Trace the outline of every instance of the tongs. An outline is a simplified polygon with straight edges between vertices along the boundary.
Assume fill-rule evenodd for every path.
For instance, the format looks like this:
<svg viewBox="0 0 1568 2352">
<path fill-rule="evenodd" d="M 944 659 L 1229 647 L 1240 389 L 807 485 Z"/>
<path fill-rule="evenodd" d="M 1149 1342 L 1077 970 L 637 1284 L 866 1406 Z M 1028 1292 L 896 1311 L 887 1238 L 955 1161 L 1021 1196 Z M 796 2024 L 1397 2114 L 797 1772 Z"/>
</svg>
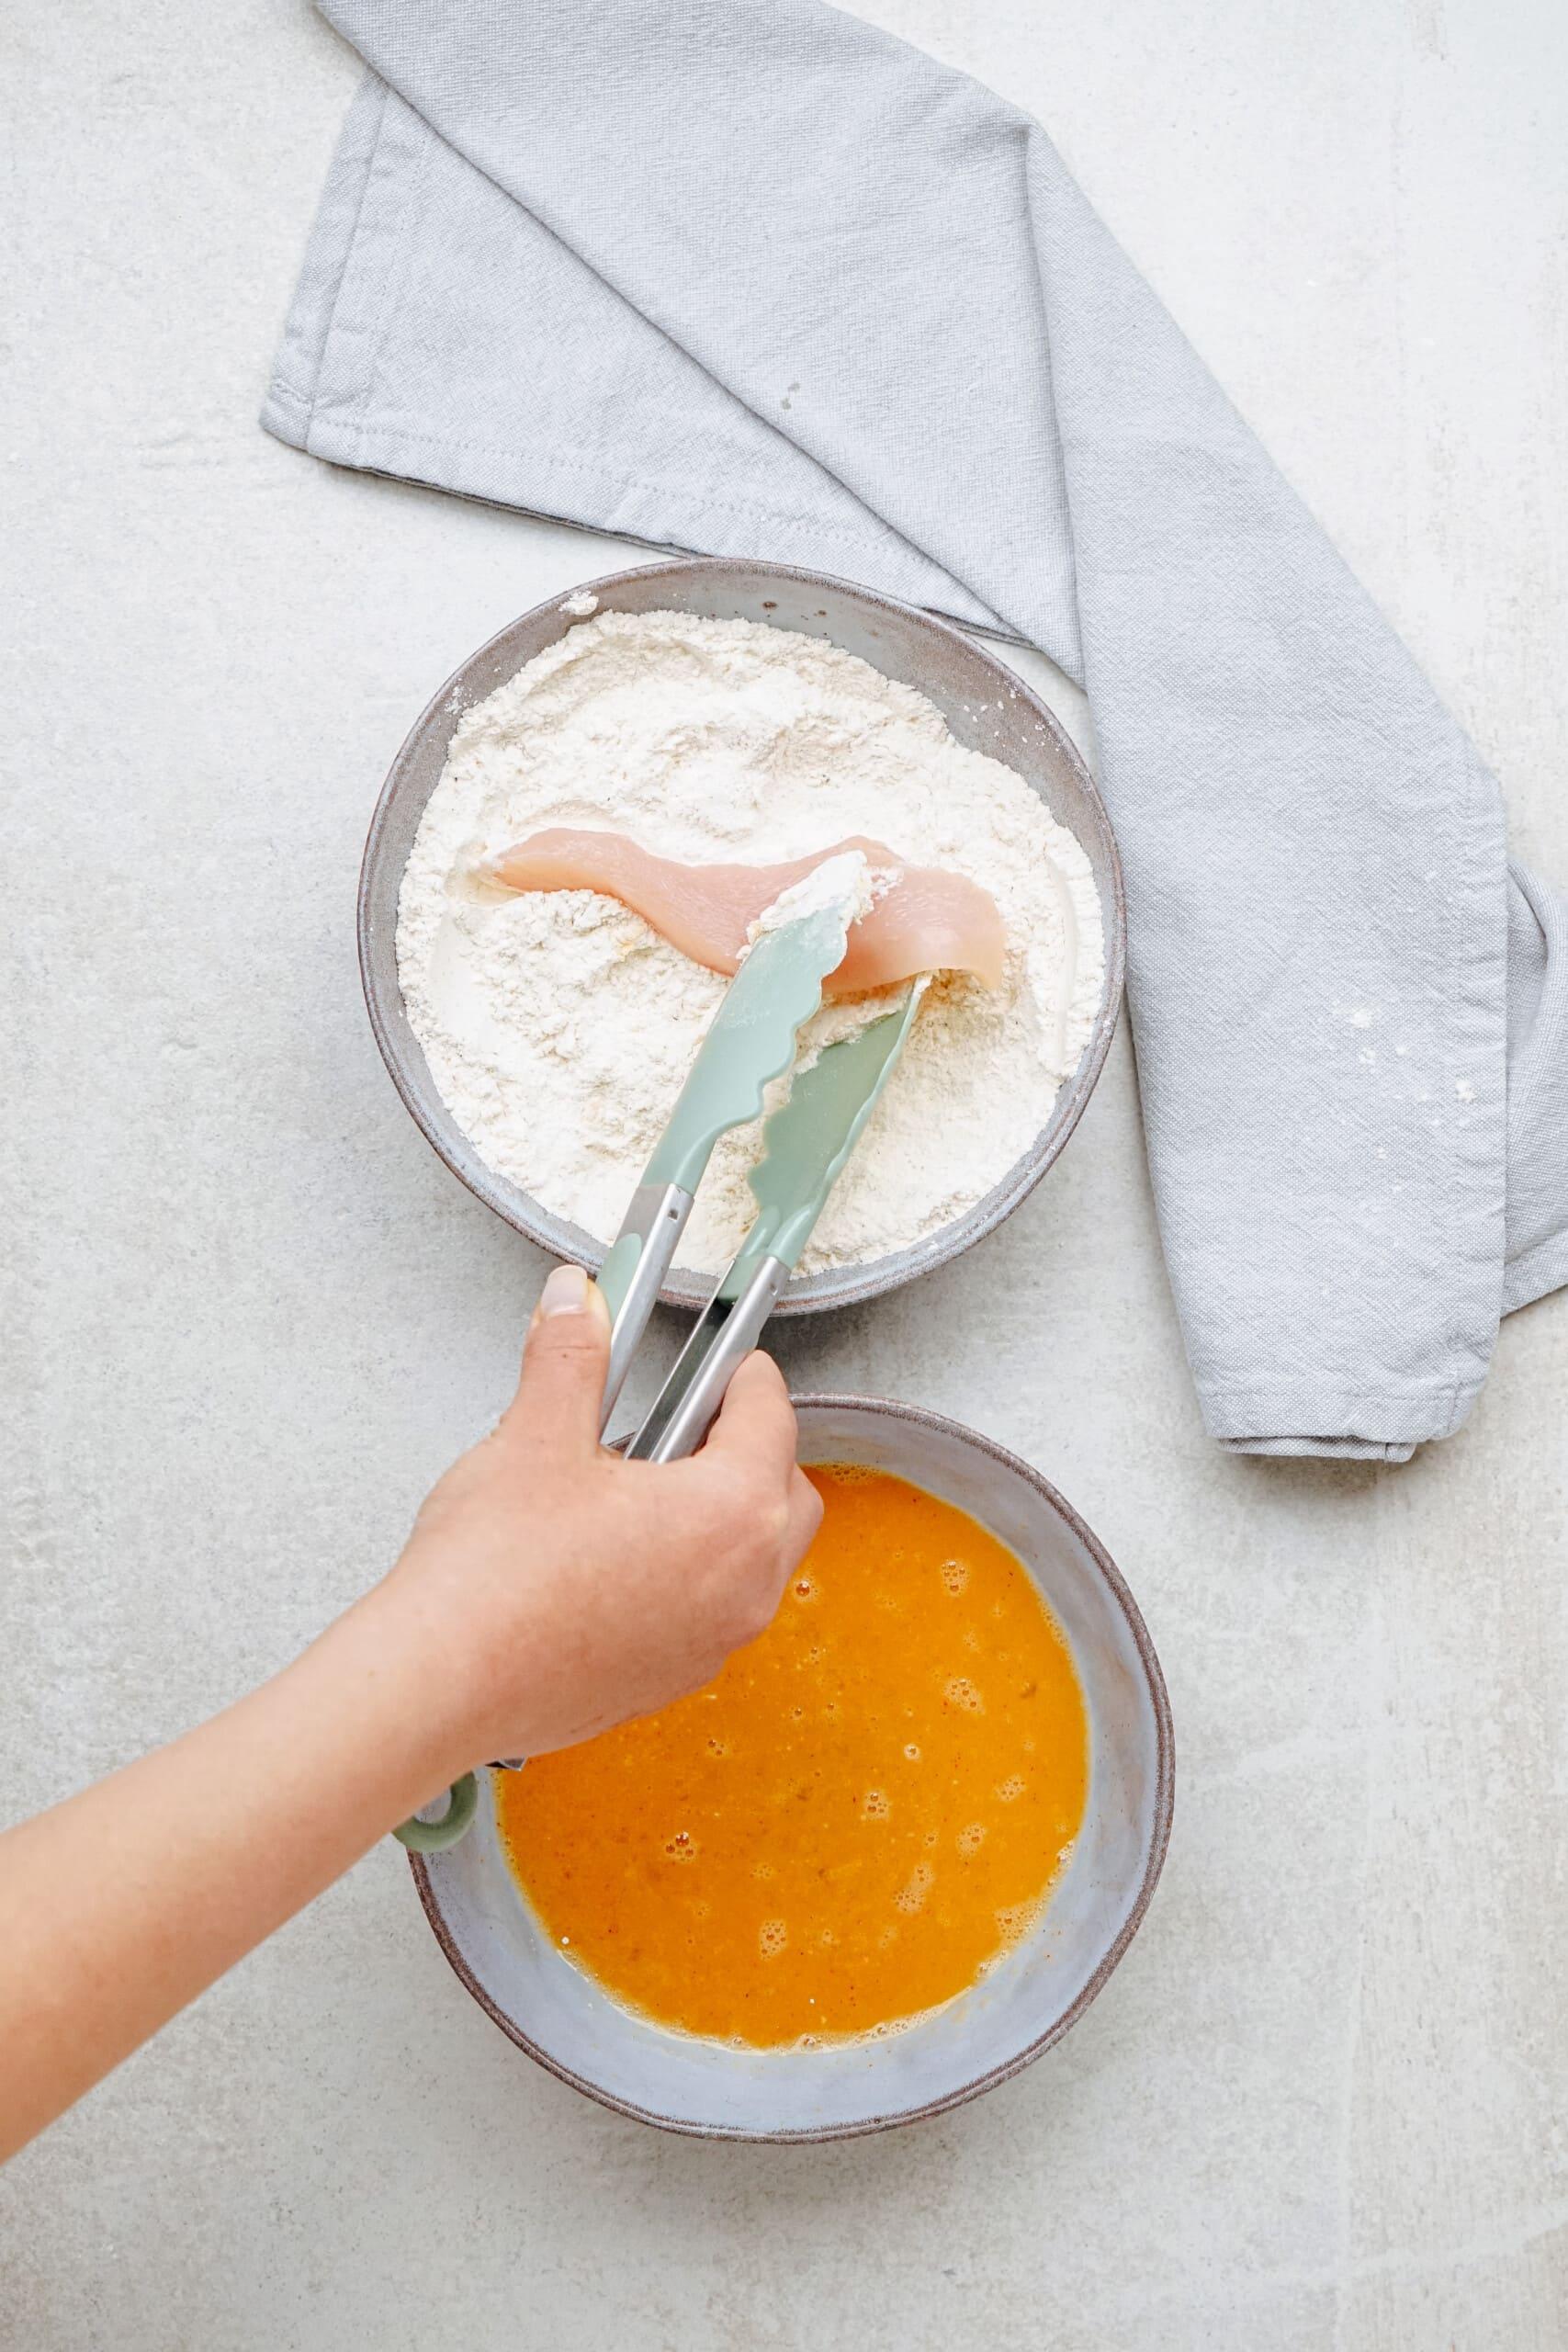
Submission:
<svg viewBox="0 0 1568 2352">
<path fill-rule="evenodd" d="M 732 1374 L 757 1344 L 762 1327 L 793 1272 L 826 1200 L 873 1110 L 913 1023 L 924 981 L 916 980 L 897 1005 L 859 1032 L 823 1049 L 815 1062 L 795 1077 L 786 1100 L 764 1123 L 761 1157 L 747 1179 L 758 1211 L 741 1248 L 718 1280 L 674 1366 L 626 1449 L 628 1458 L 669 1463 L 694 1452 L 716 1414 Z"/>
<path fill-rule="evenodd" d="M 917 978 L 894 1007 L 856 1033 L 824 1048 L 763 1124 L 761 1157 L 748 1179 L 758 1211 L 739 1250 L 718 1279 L 679 1358 L 626 1449 L 628 1458 L 667 1463 L 694 1453 L 717 1412 L 732 1374 L 752 1350 L 908 1038 L 926 981 Z M 612 1315 L 611 1351 L 600 1422 L 604 1434 L 690 1216 L 696 1193 L 720 1136 L 762 1113 L 766 1087 L 795 1065 L 799 1029 L 820 1005 L 823 981 L 844 956 L 852 908 L 848 900 L 814 909 L 757 938 L 715 1015 L 598 1277 Z M 413 1816 L 394 1834 L 415 1851 L 441 1851 L 464 1835 L 479 1806 L 476 1777 L 470 1773 L 452 1788 L 446 1813 L 434 1823 Z"/>
<path fill-rule="evenodd" d="M 763 1125 L 761 1157 L 748 1177 L 757 1213 L 739 1250 L 716 1282 L 680 1356 L 626 1450 L 628 1458 L 669 1463 L 696 1450 L 718 1409 L 732 1374 L 753 1348 L 876 1101 L 912 1026 L 924 983 L 917 979 L 890 1012 L 820 1052 Z M 612 1343 L 600 1427 L 606 1431 L 627 1372 L 670 1267 L 713 1150 L 723 1133 L 761 1114 L 766 1087 L 794 1065 L 799 1028 L 820 1005 L 823 980 L 844 956 L 850 909 L 833 905 L 762 933 L 747 956 L 714 1018 L 663 1135 L 651 1156 L 599 1279 L 612 1313 Z"/>
<path fill-rule="evenodd" d="M 696 1192 L 722 1134 L 761 1114 L 766 1087 L 794 1064 L 800 1027 L 820 1005 L 823 981 L 845 954 L 850 909 L 831 901 L 758 936 L 718 1006 L 662 1134 L 651 1154 L 598 1278 L 612 1316 L 611 1349 L 601 1423 L 606 1426 L 692 1211 Z"/>
</svg>

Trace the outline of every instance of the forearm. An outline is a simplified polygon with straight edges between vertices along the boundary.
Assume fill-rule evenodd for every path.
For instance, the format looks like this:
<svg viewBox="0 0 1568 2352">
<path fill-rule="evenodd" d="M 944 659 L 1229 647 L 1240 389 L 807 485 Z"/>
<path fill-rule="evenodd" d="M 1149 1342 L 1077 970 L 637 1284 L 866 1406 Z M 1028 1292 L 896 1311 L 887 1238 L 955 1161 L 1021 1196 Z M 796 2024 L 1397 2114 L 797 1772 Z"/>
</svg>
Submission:
<svg viewBox="0 0 1568 2352">
<path fill-rule="evenodd" d="M 213 1721 L 0 1838 L 0 2160 L 13 2152 L 471 1761 L 457 1744 L 437 1665 L 400 1602 L 382 1591 L 358 1606 L 283 1673 Z"/>
</svg>

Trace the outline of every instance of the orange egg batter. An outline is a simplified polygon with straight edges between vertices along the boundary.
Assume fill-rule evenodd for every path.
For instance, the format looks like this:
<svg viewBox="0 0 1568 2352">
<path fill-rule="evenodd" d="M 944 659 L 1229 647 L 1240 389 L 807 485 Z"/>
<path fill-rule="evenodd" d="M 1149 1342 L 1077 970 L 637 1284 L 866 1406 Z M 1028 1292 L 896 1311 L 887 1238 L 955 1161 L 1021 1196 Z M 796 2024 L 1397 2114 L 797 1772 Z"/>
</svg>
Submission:
<svg viewBox="0 0 1568 2352">
<path fill-rule="evenodd" d="M 960 1993 L 1032 1922 L 1083 1818 L 1088 1772 L 1087 1713 L 1066 1642 L 1017 1557 L 961 1510 L 902 1480 L 862 1468 L 833 1465 L 808 1472 L 826 1505 L 823 1524 L 772 1626 L 702 1691 L 580 1747 L 543 1757 L 496 1781 L 502 1836 L 515 1876 L 551 1941 L 621 2001 L 673 2028 L 763 2047 L 886 2029 Z"/>
</svg>

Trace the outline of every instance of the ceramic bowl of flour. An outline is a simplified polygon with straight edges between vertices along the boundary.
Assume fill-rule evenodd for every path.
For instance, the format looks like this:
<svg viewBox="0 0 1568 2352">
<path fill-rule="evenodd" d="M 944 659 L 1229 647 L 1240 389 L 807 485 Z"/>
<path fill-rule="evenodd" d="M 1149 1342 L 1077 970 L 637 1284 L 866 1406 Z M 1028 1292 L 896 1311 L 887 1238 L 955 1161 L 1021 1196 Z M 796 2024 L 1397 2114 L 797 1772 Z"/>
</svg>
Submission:
<svg viewBox="0 0 1568 2352">
<path fill-rule="evenodd" d="M 972 1430 L 914 1407 L 873 1399 L 824 1396 L 796 1400 L 802 1461 L 858 1464 L 912 1481 L 977 1520 L 1020 1558 L 1066 1638 L 1086 1704 L 1089 1747 L 1089 1797 L 1081 1828 L 1034 1926 L 968 1990 L 891 2035 L 789 2048 L 750 2049 L 672 2031 L 619 2004 L 553 1946 L 516 1884 L 502 1848 L 488 1773 L 475 1825 L 462 1841 L 437 1856 L 410 1856 L 415 1884 L 433 1929 L 461 1983 L 515 2044 L 564 2080 L 624 2114 L 677 2132 L 739 2140 L 829 2140 L 932 2117 L 1000 2083 L 1060 2040 L 1106 1984 L 1143 1919 L 1162 1868 L 1173 1816 L 1174 1754 L 1170 1713 L 1157 1657 L 1134 1601 L 1101 1544 L 1039 1472 Z"/>
<path fill-rule="evenodd" d="M 1119 1008 L 1124 967 L 1124 901 L 1114 841 L 1093 781 L 1056 719 L 1013 673 L 953 626 L 847 583 L 771 565 L 693 560 L 653 565 L 593 582 L 516 620 L 463 664 L 416 721 L 387 779 L 366 844 L 358 906 L 360 963 L 375 1037 L 405 1104 L 431 1145 L 474 1193 L 536 1244 L 596 1270 L 725 982 L 669 947 L 626 908 L 590 892 L 533 893 L 497 910 L 462 888 L 464 861 L 549 824 L 623 831 L 668 855 L 763 864 L 866 832 L 914 864 L 950 864 L 990 889 L 1022 947 L 1002 998 L 960 981 L 940 985 L 777 1312 L 801 1312 L 868 1299 L 949 1260 L 993 1229 L 1038 1182 L 1074 1129 L 1105 1060 Z M 665 1301 L 697 1307 L 743 1228 L 753 1130 L 721 1143 Z M 803 1052 L 854 1017 L 854 1009 L 826 1007 Z"/>
</svg>

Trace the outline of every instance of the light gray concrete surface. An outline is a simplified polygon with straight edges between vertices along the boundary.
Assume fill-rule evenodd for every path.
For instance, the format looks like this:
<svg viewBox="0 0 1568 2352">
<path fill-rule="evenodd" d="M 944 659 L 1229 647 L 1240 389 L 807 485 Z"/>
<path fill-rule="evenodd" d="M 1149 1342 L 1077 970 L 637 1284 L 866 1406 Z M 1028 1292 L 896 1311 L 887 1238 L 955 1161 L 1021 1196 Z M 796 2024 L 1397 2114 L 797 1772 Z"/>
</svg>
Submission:
<svg viewBox="0 0 1568 2352">
<path fill-rule="evenodd" d="M 1509 1326 L 1472 1426 L 1402 1470 L 1225 1461 L 1200 1430 L 1160 1271 L 1124 1042 L 1066 1159 L 1008 1230 L 920 1289 L 780 1339 L 794 1380 L 905 1395 L 969 1419 L 1045 1467 L 1123 1563 L 1164 1656 L 1179 1733 L 1177 1835 L 1155 1909 L 1110 1991 L 1059 2052 L 999 2093 L 925 2130 L 826 2150 L 736 2152 L 667 2141 L 597 2110 L 513 2052 L 447 1974 L 389 1843 L 14 2165 L 0 2187 L 5 2344 L 35 2352 L 554 2346 L 568 2352 L 919 2352 L 955 2345 L 1256 2352 L 1547 2352 L 1568 2340 L 1562 1924 L 1568 1762 L 1563 1426 L 1568 1306 L 1549 1301 Z M 424 1487 L 502 1397 L 542 1261 L 458 1191 L 414 1135 L 373 1054 L 353 967 L 353 888 L 365 823 L 389 756 L 434 684 L 507 616 L 619 557 L 613 544 L 312 464 L 263 437 L 253 419 L 354 62 L 299 0 L 11 1 L 0 36 L 9 150 L 4 217 L 6 944 L 0 1426 L 12 1526 L 0 1611 L 6 1810 L 19 1815 L 176 1732 L 281 1662 L 389 1561 Z M 1036 108 L 1117 230 L 1495 762 L 1529 857 L 1567 874 L 1568 23 L 1555 0 L 876 0 L 879 17 Z"/>
</svg>

